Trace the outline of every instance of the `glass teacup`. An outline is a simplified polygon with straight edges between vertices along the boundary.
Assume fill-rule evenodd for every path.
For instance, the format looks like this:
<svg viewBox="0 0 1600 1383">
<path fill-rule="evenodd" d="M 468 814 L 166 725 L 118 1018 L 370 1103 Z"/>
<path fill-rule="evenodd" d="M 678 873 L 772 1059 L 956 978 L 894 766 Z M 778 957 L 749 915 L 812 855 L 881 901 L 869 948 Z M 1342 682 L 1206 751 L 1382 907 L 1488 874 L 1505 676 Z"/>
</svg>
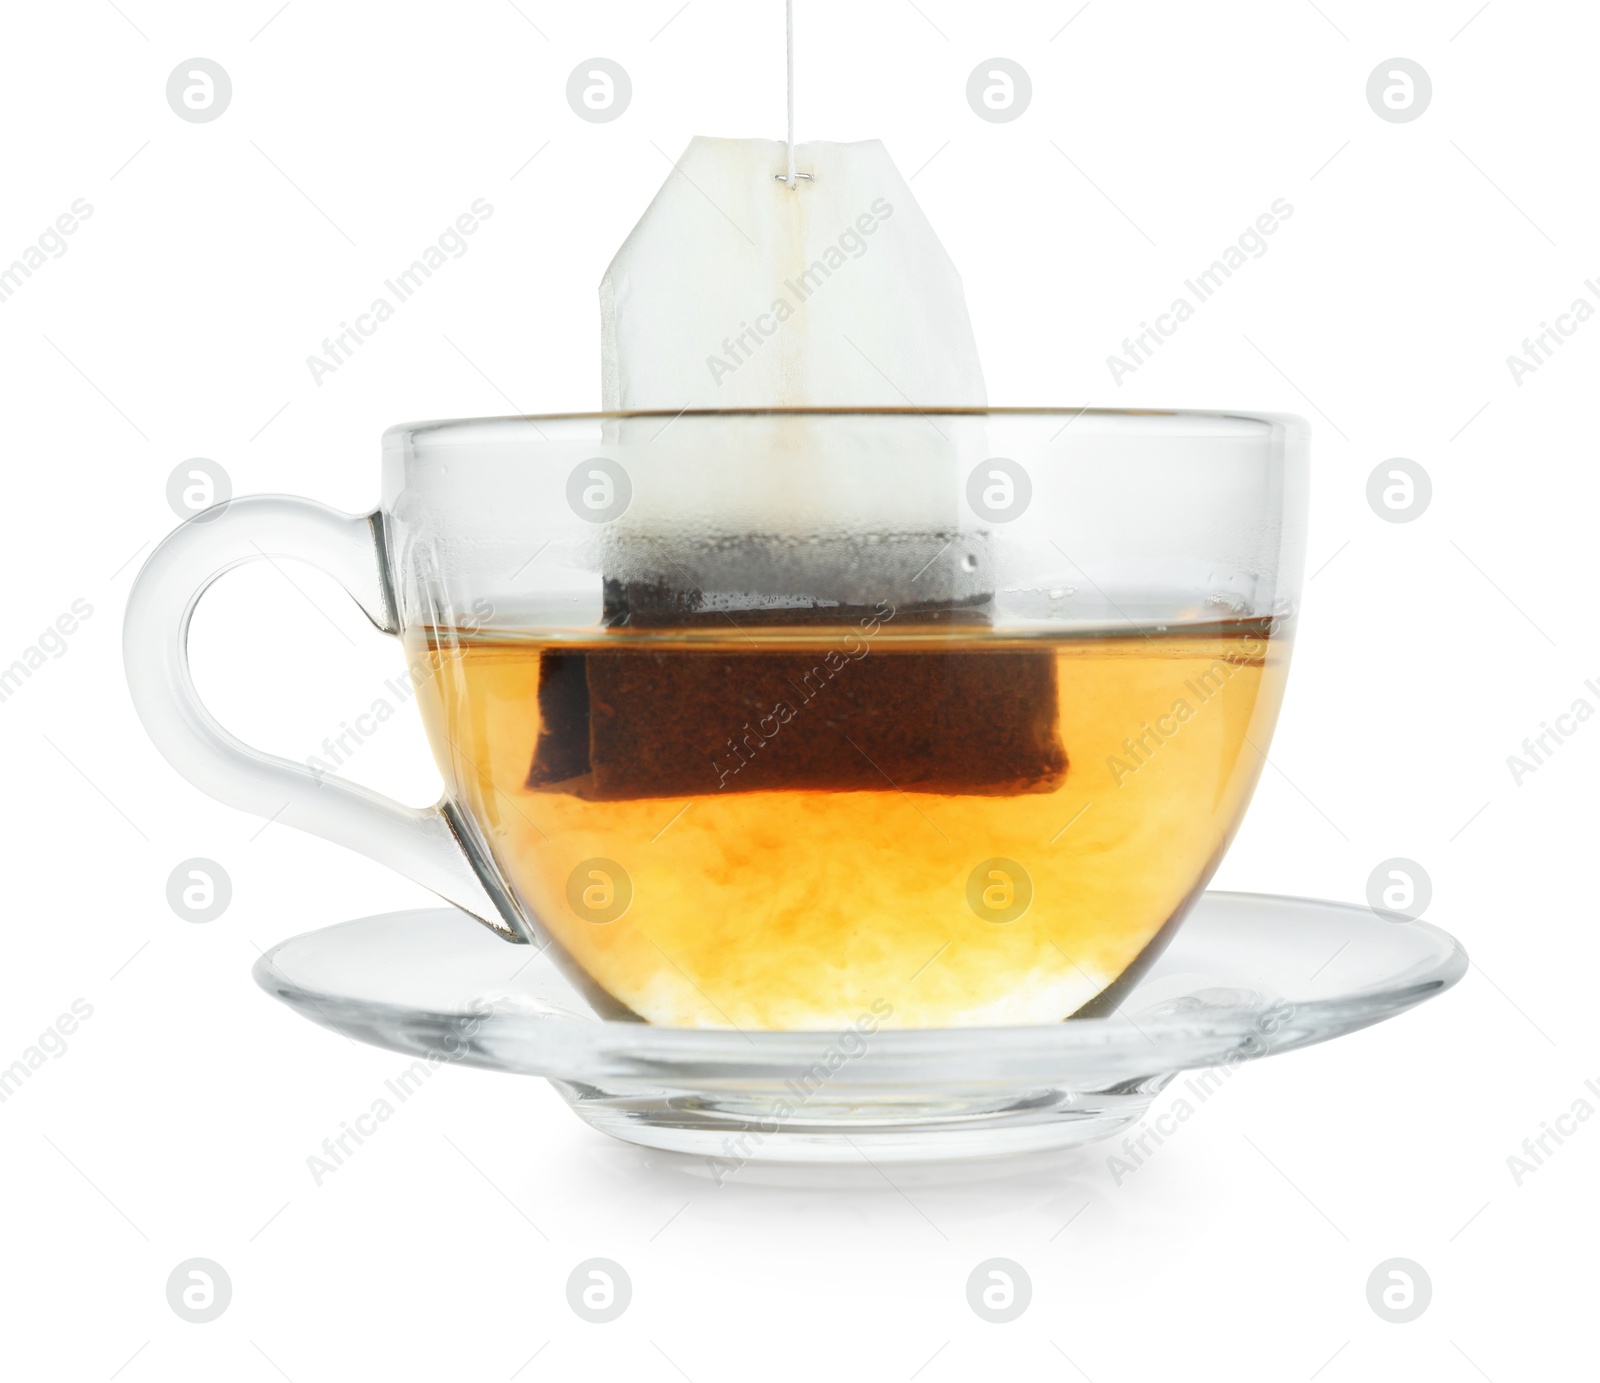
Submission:
<svg viewBox="0 0 1600 1383">
<path fill-rule="evenodd" d="M 1032 1024 L 1106 1012 L 1155 957 L 1217 866 L 1255 786 L 1282 699 L 1303 555 L 1307 433 L 1297 418 L 1232 414 L 910 409 L 557 416 L 413 424 L 385 435 L 382 506 L 364 518 L 273 496 L 234 501 L 179 528 L 147 563 L 130 602 L 125 649 L 135 702 L 154 741 L 182 773 L 219 800 L 341 841 L 404 872 L 512 939 L 546 947 L 603 1015 L 677 1026 L 810 1029 Z M 402 638 L 446 794 L 436 808 L 408 809 L 324 771 L 248 750 L 215 724 L 194 695 L 184 646 L 197 594 L 231 565 L 261 555 L 304 557 L 340 579 L 378 627 Z"/>
</svg>

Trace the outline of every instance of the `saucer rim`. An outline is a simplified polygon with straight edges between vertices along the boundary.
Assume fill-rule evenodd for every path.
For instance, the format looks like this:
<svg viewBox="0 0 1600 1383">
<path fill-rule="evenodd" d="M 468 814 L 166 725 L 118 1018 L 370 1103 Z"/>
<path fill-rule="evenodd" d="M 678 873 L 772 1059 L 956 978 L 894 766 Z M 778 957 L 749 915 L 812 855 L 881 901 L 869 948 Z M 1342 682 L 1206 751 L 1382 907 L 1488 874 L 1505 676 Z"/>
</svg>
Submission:
<svg viewBox="0 0 1600 1383">
<path fill-rule="evenodd" d="M 559 1061 L 538 1063 L 543 1069 L 592 1061 L 671 1066 L 690 1061 L 746 1071 L 773 1061 L 788 1066 L 809 1059 L 839 1040 L 843 1029 L 752 1030 L 672 1027 L 607 1019 L 591 1014 L 504 1008 L 485 1015 L 360 999 L 308 987 L 277 968 L 276 956 L 298 942 L 339 930 L 428 913 L 467 916 L 458 909 L 442 904 L 365 916 L 296 934 L 266 949 L 251 968 L 260 988 L 320 1025 L 351 1036 L 351 1028 L 399 1030 L 431 1021 L 443 1025 L 479 1017 L 491 1020 L 499 1032 L 549 1046 Z M 1052 1055 L 1123 1060 L 1136 1056 L 1160 1057 L 1154 1064 L 1167 1067 L 1192 1044 L 1206 1048 L 1250 1038 L 1273 999 L 1203 1009 L 1192 1015 L 1163 1015 L 1137 1021 L 1123 1014 L 1031 1025 L 888 1028 L 872 1031 L 871 1066 L 969 1055 L 975 1046 L 991 1057 Z M 1309 1036 L 1264 1044 L 1274 1053 L 1312 1044 L 1392 1017 L 1457 984 L 1471 966 L 1467 952 L 1455 935 L 1421 919 L 1388 919 L 1365 905 L 1279 894 L 1214 889 L 1201 897 L 1223 904 L 1279 904 L 1290 915 L 1309 908 L 1377 922 L 1428 938 L 1435 953 L 1393 977 L 1331 997 L 1288 1001 Z M 553 1075 L 560 1073 L 469 1053 L 460 1058 L 464 1063 Z M 364 1035 L 363 1039 L 401 1052 L 419 1049 Z M 337 1023 L 334 1013 L 357 1022 Z"/>
</svg>

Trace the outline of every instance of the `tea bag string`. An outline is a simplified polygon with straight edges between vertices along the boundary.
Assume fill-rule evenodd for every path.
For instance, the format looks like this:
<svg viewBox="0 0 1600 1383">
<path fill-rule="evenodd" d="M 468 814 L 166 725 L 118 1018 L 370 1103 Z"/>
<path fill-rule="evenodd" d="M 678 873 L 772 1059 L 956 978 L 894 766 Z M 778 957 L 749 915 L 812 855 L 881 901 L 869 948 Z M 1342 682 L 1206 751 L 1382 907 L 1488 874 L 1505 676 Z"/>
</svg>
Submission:
<svg viewBox="0 0 1600 1383">
<path fill-rule="evenodd" d="M 795 162 L 794 117 L 794 52 L 793 29 L 793 0 L 785 0 L 786 30 L 787 108 L 787 173 L 774 173 L 775 180 L 786 183 L 790 190 L 797 190 L 798 180 L 813 180 L 813 174 L 797 172 Z"/>
<path fill-rule="evenodd" d="M 793 0 L 785 0 L 786 22 L 787 108 L 787 185 L 791 191 L 797 188 L 795 157 L 794 126 L 794 49 L 793 26 Z"/>
</svg>

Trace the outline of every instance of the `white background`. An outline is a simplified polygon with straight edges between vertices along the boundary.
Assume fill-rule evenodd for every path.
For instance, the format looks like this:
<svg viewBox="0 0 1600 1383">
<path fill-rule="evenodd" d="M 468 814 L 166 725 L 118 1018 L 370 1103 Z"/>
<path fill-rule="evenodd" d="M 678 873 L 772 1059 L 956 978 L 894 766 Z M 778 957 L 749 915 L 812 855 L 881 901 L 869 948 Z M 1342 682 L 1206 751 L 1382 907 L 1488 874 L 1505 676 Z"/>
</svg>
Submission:
<svg viewBox="0 0 1600 1383">
<path fill-rule="evenodd" d="M 1281 408 L 1314 424 L 1314 499 L 1302 636 L 1274 757 L 1218 885 L 1361 901 L 1373 865 L 1395 855 L 1421 861 L 1435 884 L 1428 916 L 1463 939 L 1476 967 L 1455 991 L 1385 1026 L 1245 1069 L 1120 1187 L 1098 1149 L 962 1176 L 783 1181 L 750 1170 L 724 1188 L 585 1129 L 542 1082 L 450 1067 L 319 1188 L 305 1162 L 407 1062 L 308 1025 L 254 988 L 257 948 L 319 925 L 427 901 L 419 889 L 336 847 L 216 806 L 176 777 L 141 734 L 121 674 L 120 615 L 137 563 L 174 523 L 164 485 L 180 460 L 213 457 L 243 492 L 299 492 L 354 511 L 375 503 L 379 431 L 403 419 L 597 407 L 599 276 L 691 134 L 782 136 L 782 12 L 775 0 L 674 3 L 220 4 L 72 0 L 6 8 L 0 262 L 9 262 L 80 196 L 94 214 L 0 310 L 6 517 L 0 666 L 81 597 L 94 615 L 0 710 L 6 784 L 7 935 L 0 975 L 0 1066 L 82 997 L 94 1014 L 1 1108 L 0 1372 L 48 1379 L 647 1378 L 888 1378 L 1537 1379 L 1591 1359 L 1599 1121 L 1588 1122 L 1518 1187 L 1506 1161 L 1596 1081 L 1593 721 L 1517 787 L 1505 758 L 1600 676 L 1592 609 L 1596 443 L 1590 415 L 1600 324 L 1588 324 L 1519 387 L 1505 359 L 1600 276 L 1593 152 L 1600 18 L 1588 5 L 1356 0 L 1035 4 L 801 0 L 798 33 L 800 138 L 884 138 L 963 274 L 994 403 Z M 377 694 L 402 658 L 323 577 L 257 565 L 226 578 L 195 621 L 197 680 L 222 720 L 254 743 L 302 759 Z M 1104 358 L 1280 196 L 1295 214 L 1249 265 L 1120 388 Z M 345 367 L 316 386 L 304 359 L 479 196 L 495 216 Z M 419 729 L 408 715 L 359 750 L 352 773 L 418 803 L 438 792 Z M 633 106 L 614 124 L 584 124 L 565 103 L 567 73 L 598 53 L 632 73 Z M 626 1265 L 635 1299 L 614 1325 L 577 1320 L 563 1294 L 572 1265 L 598 1255 Z M 965 1305 L 967 1273 L 993 1255 L 1025 1265 L 1035 1300 L 1015 1324 L 987 1325 Z M 1025 65 L 1035 97 L 1017 122 L 984 124 L 965 103 L 967 73 L 996 54 Z M 1364 1297 L 1371 1268 L 1397 1254 L 1425 1265 L 1435 1299 L 1414 1324 L 1380 1321 Z M 235 890 L 224 917 L 195 926 L 167 908 L 167 874 L 192 855 L 222 862 Z M 164 1299 L 170 1269 L 196 1255 L 225 1265 L 235 1297 L 214 1324 L 180 1321 Z M 235 95 L 215 123 L 185 124 L 165 103 L 167 74 L 196 54 L 226 67 Z M 1366 104 L 1367 74 L 1398 54 L 1432 74 L 1433 104 L 1412 124 L 1385 123 Z M 1395 455 L 1425 466 L 1435 498 L 1416 522 L 1383 523 L 1365 501 L 1367 474 Z"/>
</svg>

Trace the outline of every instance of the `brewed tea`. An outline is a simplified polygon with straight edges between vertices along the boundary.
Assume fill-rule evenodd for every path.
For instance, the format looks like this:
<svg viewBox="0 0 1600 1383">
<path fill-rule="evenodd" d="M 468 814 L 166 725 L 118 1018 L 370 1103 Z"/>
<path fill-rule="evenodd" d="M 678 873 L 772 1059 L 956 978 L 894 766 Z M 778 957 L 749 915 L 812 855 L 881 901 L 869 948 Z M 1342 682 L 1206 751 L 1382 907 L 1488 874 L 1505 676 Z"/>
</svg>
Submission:
<svg viewBox="0 0 1600 1383">
<path fill-rule="evenodd" d="M 419 699 L 440 770 L 514 897 L 582 971 L 626 1009 L 653 1024 L 835 1030 L 872 1011 L 887 1027 L 1046 1023 L 1103 1006 L 1215 869 L 1254 784 L 1281 700 L 1287 647 L 1260 621 L 1050 638 L 1002 637 L 986 630 L 895 627 L 891 616 L 841 626 L 619 630 L 573 642 L 511 631 L 419 630 L 410 652 L 430 669 Z"/>
</svg>

